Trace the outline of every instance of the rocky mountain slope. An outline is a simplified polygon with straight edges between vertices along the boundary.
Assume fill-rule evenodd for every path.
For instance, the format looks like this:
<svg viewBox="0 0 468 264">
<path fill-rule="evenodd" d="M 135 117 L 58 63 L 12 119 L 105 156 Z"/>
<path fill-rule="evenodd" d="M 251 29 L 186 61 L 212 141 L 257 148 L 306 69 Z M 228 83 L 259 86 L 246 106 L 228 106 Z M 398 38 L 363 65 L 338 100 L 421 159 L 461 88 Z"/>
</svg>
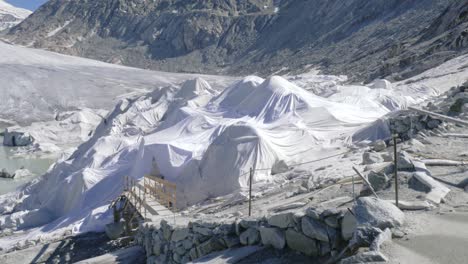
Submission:
<svg viewBox="0 0 468 264">
<path fill-rule="evenodd" d="M 130 0 L 73 1 L 51 0 L 22 23 L 11 30 L 7 37 L 12 42 L 105 61 L 139 67 L 170 71 L 268 75 L 275 72 L 300 72 L 316 67 L 327 73 L 351 75 L 353 80 L 368 81 L 380 76 L 392 79 L 404 79 L 436 66 L 449 59 L 465 53 L 468 49 L 468 1 L 430 0 L 411 1 L 399 0 L 352 0 L 348 1 L 334 0 L 325 1 L 317 0 L 302 1 L 288 0 L 249 0 L 245 1 L 227 0 L 158 0 L 152 1 Z"/>
<path fill-rule="evenodd" d="M 28 10 L 15 7 L 1 0 L 0 1 L 0 31 L 10 28 L 18 24 L 24 19 L 32 13 L 32 12 Z"/>
</svg>

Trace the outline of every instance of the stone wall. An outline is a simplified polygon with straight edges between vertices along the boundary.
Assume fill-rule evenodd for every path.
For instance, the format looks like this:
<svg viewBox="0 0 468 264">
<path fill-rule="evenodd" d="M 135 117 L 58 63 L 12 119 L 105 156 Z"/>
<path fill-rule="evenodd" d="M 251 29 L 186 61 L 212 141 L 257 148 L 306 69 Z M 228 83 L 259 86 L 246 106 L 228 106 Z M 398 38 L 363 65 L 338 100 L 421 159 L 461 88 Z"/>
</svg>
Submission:
<svg viewBox="0 0 468 264">
<path fill-rule="evenodd" d="M 284 213 L 271 216 L 267 218 L 234 220 L 223 222 L 192 222 L 184 226 L 175 226 L 164 220 L 159 223 L 146 223 L 141 226 L 136 236 L 137 243 L 145 248 L 147 256 L 147 263 L 185 263 L 217 251 L 221 251 L 230 248 L 251 245 L 260 245 L 269 246 L 279 249 L 289 248 L 309 256 L 321 257 L 337 253 L 341 249 L 345 247 L 352 236 L 353 224 L 346 223 L 342 220 L 346 212 L 335 209 L 320 211 L 311 208 L 301 213 Z M 342 235 L 342 224 L 346 225 L 345 229 Z"/>
</svg>

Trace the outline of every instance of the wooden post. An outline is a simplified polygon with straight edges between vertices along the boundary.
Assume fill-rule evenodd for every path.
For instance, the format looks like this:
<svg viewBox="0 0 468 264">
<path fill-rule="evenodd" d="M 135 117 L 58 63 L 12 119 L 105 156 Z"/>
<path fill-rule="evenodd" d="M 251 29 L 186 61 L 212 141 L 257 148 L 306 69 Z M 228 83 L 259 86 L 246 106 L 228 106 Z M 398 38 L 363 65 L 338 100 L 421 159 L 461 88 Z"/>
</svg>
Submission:
<svg viewBox="0 0 468 264">
<path fill-rule="evenodd" d="M 250 172 L 249 185 L 249 216 L 251 216 L 252 204 L 251 206 L 252 200 L 252 188 L 253 174 L 253 170 L 254 169 L 250 168 Z"/>
<path fill-rule="evenodd" d="M 398 162 L 397 143 L 397 134 L 393 134 L 394 153 L 394 169 L 395 187 L 395 202 L 397 207 L 399 207 L 399 203 L 398 190 L 399 186 L 398 185 Z"/>
<path fill-rule="evenodd" d="M 372 186 L 366 177 L 363 176 L 356 167 L 353 167 L 353 169 L 357 174 L 369 188 L 373 194 L 376 198 L 379 198 Z"/>
<path fill-rule="evenodd" d="M 356 203 L 355 188 L 354 173 L 352 176 L 352 187 L 353 199 L 353 203 Z"/>
</svg>

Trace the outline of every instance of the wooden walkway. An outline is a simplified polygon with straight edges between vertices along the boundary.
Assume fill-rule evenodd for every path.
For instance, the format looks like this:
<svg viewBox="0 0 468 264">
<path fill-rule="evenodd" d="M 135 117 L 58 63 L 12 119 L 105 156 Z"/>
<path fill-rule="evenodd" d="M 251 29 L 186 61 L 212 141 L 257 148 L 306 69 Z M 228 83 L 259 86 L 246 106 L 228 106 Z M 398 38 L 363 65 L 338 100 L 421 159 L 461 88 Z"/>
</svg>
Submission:
<svg viewBox="0 0 468 264">
<path fill-rule="evenodd" d="M 131 205 L 142 220 L 149 221 L 155 221 L 165 219 L 170 220 L 170 218 L 174 218 L 177 212 L 176 201 L 176 185 L 166 180 L 153 176 L 147 175 L 142 180 L 138 181 L 130 177 L 125 177 L 125 185 L 124 194 Z"/>
</svg>

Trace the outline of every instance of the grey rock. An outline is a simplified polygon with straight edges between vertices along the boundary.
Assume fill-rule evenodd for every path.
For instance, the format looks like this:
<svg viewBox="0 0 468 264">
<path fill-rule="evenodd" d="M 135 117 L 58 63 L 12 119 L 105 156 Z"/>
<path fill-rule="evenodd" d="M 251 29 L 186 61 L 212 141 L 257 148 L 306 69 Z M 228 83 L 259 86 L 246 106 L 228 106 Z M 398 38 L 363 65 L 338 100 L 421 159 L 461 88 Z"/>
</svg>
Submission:
<svg viewBox="0 0 468 264">
<path fill-rule="evenodd" d="M 230 248 L 235 247 L 239 245 L 240 245 L 240 238 L 236 236 L 228 236 L 223 238 L 223 241 L 226 246 L 226 247 Z"/>
<path fill-rule="evenodd" d="M 333 216 L 329 216 L 324 219 L 324 222 L 329 226 L 332 228 L 338 228 L 339 226 L 339 216 L 337 215 L 331 215 Z"/>
<path fill-rule="evenodd" d="M 329 240 L 329 236 L 328 231 L 329 227 L 321 222 L 318 221 L 306 216 L 302 218 L 302 231 L 306 236 L 322 241 L 328 242 Z"/>
<path fill-rule="evenodd" d="M 249 218 L 245 219 L 240 220 L 239 224 L 242 228 L 247 229 L 251 227 L 257 227 L 258 225 L 258 221 L 257 219 Z"/>
<path fill-rule="evenodd" d="M 344 264 L 363 263 L 384 262 L 388 262 L 388 258 L 380 252 L 373 251 L 369 251 L 367 252 L 363 252 L 359 253 L 356 255 L 341 260 L 340 264 Z"/>
<path fill-rule="evenodd" d="M 328 242 L 320 241 L 316 241 L 318 242 L 317 245 L 319 246 L 320 256 L 325 256 L 331 253 L 332 251 L 330 245 L 330 243 Z"/>
<path fill-rule="evenodd" d="M 122 222 L 117 222 L 119 223 L 115 223 L 107 224 L 105 227 L 105 232 L 109 239 L 114 240 L 119 238 L 123 234 L 125 227 L 124 223 Z"/>
<path fill-rule="evenodd" d="M 378 152 L 385 150 L 387 147 L 386 142 L 382 140 L 378 140 L 373 143 L 374 150 Z"/>
<path fill-rule="evenodd" d="M 387 228 L 375 238 L 373 242 L 371 243 L 370 248 L 371 251 L 380 251 L 382 244 L 392 240 L 392 231 L 388 228 Z"/>
<path fill-rule="evenodd" d="M 290 170 L 289 166 L 288 166 L 284 160 L 280 160 L 276 162 L 275 162 L 273 166 L 272 165 L 271 173 L 272 175 L 281 174 L 279 173 L 284 173 Z"/>
<path fill-rule="evenodd" d="M 373 242 L 378 235 L 382 233 L 382 230 L 378 228 L 370 226 L 358 226 L 353 234 L 353 236 L 349 244 L 355 247 L 369 247 Z"/>
<path fill-rule="evenodd" d="M 190 259 L 193 260 L 197 259 L 199 257 L 198 253 L 197 248 L 192 248 L 189 252 Z"/>
<path fill-rule="evenodd" d="M 199 257 L 204 256 L 212 252 L 224 250 L 225 248 L 223 244 L 218 238 L 214 237 L 212 237 L 212 238 L 198 246 L 197 249 Z"/>
<path fill-rule="evenodd" d="M 399 229 L 393 229 L 392 232 L 392 238 L 403 238 L 406 234 L 406 233 Z"/>
<path fill-rule="evenodd" d="M 184 240 L 183 242 L 183 246 L 186 250 L 190 250 L 193 246 L 194 245 L 192 241 L 190 240 Z"/>
<path fill-rule="evenodd" d="M 316 241 L 300 233 L 295 231 L 292 229 L 288 229 L 285 233 L 286 240 L 288 247 L 296 251 L 298 251 L 305 254 L 305 255 L 312 256 L 317 256 L 319 253 Z"/>
<path fill-rule="evenodd" d="M 430 129 L 434 129 L 438 127 L 439 127 L 439 126 L 442 122 L 439 120 L 429 120 L 431 121 L 427 122 L 427 127 Z"/>
<path fill-rule="evenodd" d="M 357 227 L 357 221 L 353 214 L 352 214 L 349 212 L 347 212 L 343 217 L 341 224 L 341 228 L 342 238 L 347 241 L 351 239 Z"/>
<path fill-rule="evenodd" d="M 357 219 L 358 225 L 369 225 L 378 227 L 382 229 L 396 227 L 400 226 L 404 223 L 405 215 L 401 210 L 391 203 L 387 201 L 382 200 L 372 197 L 362 197 L 357 200 L 357 204 L 353 207 L 353 211 Z"/>
<path fill-rule="evenodd" d="M 271 246 L 277 249 L 282 249 L 284 248 L 286 243 L 285 236 L 282 230 L 278 228 L 260 227 L 259 229 L 263 245 L 270 246 Z"/>
<path fill-rule="evenodd" d="M 306 212 L 305 212 L 307 216 L 311 217 L 313 219 L 318 220 L 320 219 L 320 215 L 321 213 L 318 209 L 314 208 L 310 208 L 306 209 Z"/>
<path fill-rule="evenodd" d="M 200 226 L 194 225 L 193 228 L 193 232 L 206 236 L 210 236 L 213 235 L 213 230 L 207 227 Z"/>
<path fill-rule="evenodd" d="M 412 162 L 413 157 L 411 155 L 404 151 L 400 151 L 398 157 L 398 170 L 410 170 L 410 171 L 414 170 L 414 165 Z"/>
<path fill-rule="evenodd" d="M 252 245 L 257 244 L 260 240 L 260 236 L 258 230 L 255 228 L 251 227 L 245 231 L 240 235 L 240 241 L 242 245 Z"/>
<path fill-rule="evenodd" d="M 364 165 L 368 165 L 377 163 L 381 163 L 385 161 L 384 160 L 381 155 L 380 153 L 372 152 L 367 152 L 363 153 L 363 163 Z"/>
<path fill-rule="evenodd" d="M 292 213 L 282 213 L 284 214 L 279 214 L 271 216 L 270 217 L 268 220 L 268 224 L 272 226 L 283 228 L 295 227 L 294 214 Z"/>
<path fill-rule="evenodd" d="M 183 240 L 187 238 L 190 233 L 190 229 L 188 228 L 176 228 L 173 232 L 172 234 L 171 241 L 173 241 L 175 242 Z"/>
<path fill-rule="evenodd" d="M 378 173 L 374 171 L 370 171 L 367 177 L 369 182 L 375 191 L 383 190 L 383 189 L 387 188 L 389 184 L 388 184 L 390 179 L 383 173 Z"/>
<path fill-rule="evenodd" d="M 3 134 L 3 145 L 7 146 L 16 147 L 28 146 L 33 144 L 34 143 L 34 139 L 30 134 L 26 132 L 20 131 L 20 128 L 14 127 L 12 128 L 7 128 Z"/>
<path fill-rule="evenodd" d="M 175 252 L 179 255 L 181 256 L 185 254 L 186 253 L 186 249 L 182 246 L 179 246 L 175 248 Z"/>
</svg>

